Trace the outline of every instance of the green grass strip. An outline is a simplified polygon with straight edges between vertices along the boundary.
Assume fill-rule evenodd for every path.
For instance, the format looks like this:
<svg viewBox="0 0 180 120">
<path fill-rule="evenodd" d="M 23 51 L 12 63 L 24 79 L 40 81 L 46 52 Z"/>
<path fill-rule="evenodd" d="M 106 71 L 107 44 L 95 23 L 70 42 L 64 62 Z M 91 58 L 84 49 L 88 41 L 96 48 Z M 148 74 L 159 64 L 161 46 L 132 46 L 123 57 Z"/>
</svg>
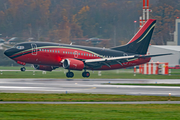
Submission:
<svg viewBox="0 0 180 120">
<path fill-rule="evenodd" d="M 105 71 L 101 71 L 101 73 L 99 76 L 98 71 L 93 71 L 87 70 L 89 71 L 91 75 L 90 75 L 90 79 L 178 79 L 180 78 L 180 70 L 178 69 L 171 70 L 171 75 L 148 75 L 136 74 L 136 76 L 134 76 L 133 69 L 121 69 L 117 70 L 113 70 Z M 32 70 L 30 71 L 21 72 L 20 70 L 21 66 L 15 67 L 6 67 L 0 66 L 0 78 L 56 78 L 67 79 L 66 74 L 66 73 L 68 70 L 61 68 L 59 68 L 54 71 L 50 72 L 46 72 L 46 74 L 45 74 L 41 71 L 40 70 L 36 71 L 31 71 L 35 69 L 31 67 L 26 67 L 26 70 Z M 71 71 L 74 72 L 74 76 L 73 79 L 89 79 L 89 78 L 83 78 L 82 76 L 82 72 L 84 71 Z M 3 70 L 19 70 L 17 71 L 1 71 Z"/>
<path fill-rule="evenodd" d="M 82 75 L 82 71 L 71 71 L 74 72 L 74 76 L 73 79 L 106 79 L 178 79 L 180 78 L 180 74 L 164 75 L 147 75 L 137 74 L 135 77 L 133 73 L 129 72 L 116 73 L 115 71 L 103 71 L 101 72 L 101 76 L 98 75 L 98 71 L 93 71 L 95 72 L 90 71 L 90 75 L 91 74 L 89 78 L 83 78 Z M 63 70 L 48 72 L 47 71 L 45 75 L 42 71 L 27 71 L 23 72 L 19 71 L 3 71 L 2 73 L 0 69 L 0 78 L 56 78 L 67 79 L 66 74 L 67 70 Z"/>
<path fill-rule="evenodd" d="M 169 105 L 170 104 L 162 105 L 156 105 L 152 104 L 144 105 L 134 105 L 136 104 L 128 105 L 115 105 L 93 104 L 83 104 L 65 105 L 50 104 L 52 105 L 40 104 L 0 104 L 0 119 L 5 120 L 178 120 L 180 115 L 180 106 L 179 104 Z"/>
<path fill-rule="evenodd" d="M 176 97 L 172 96 L 171 97 L 167 96 L 142 96 L 124 95 L 120 95 L 102 94 L 76 94 L 78 93 L 70 94 L 46 94 L 28 93 L 0 93 L 0 101 L 47 101 L 51 102 L 56 101 L 63 102 L 67 101 L 68 102 L 104 102 L 108 102 L 115 101 L 113 102 L 128 101 L 166 101 L 170 99 L 172 101 L 180 101 L 180 97 Z"/>
</svg>

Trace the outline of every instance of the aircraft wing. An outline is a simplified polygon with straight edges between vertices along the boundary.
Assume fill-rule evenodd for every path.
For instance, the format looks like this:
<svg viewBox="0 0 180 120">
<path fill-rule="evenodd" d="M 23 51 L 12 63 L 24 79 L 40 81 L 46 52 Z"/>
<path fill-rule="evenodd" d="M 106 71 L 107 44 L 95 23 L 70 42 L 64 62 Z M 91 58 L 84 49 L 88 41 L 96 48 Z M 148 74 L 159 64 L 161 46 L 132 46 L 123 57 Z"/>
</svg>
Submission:
<svg viewBox="0 0 180 120">
<path fill-rule="evenodd" d="M 122 65 L 122 63 L 131 61 L 138 58 L 146 58 L 155 57 L 167 55 L 171 55 L 173 53 L 166 53 L 168 54 L 163 54 L 149 55 L 137 55 L 127 56 L 117 57 L 109 58 L 95 59 L 90 59 L 84 60 L 84 63 L 89 66 L 94 66 L 103 65 L 107 65 L 109 68 L 112 62 L 113 64 L 114 62 Z"/>
<path fill-rule="evenodd" d="M 133 55 L 132 56 L 128 56 L 116 57 L 109 58 L 95 59 L 90 59 L 84 60 L 84 62 L 87 66 L 96 67 L 103 65 L 105 65 L 111 68 L 111 64 L 116 63 L 117 65 L 117 63 L 122 65 L 122 63 L 127 62 L 128 62 L 128 59 L 132 59 L 136 57 Z"/>
</svg>

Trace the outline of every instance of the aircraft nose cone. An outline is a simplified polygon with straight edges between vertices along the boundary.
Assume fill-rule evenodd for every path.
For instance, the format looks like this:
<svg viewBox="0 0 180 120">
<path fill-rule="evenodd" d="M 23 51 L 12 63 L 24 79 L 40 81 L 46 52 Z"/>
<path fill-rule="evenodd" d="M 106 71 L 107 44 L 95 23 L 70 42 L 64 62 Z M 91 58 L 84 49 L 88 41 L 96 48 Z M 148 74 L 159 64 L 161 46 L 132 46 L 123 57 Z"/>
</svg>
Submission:
<svg viewBox="0 0 180 120">
<path fill-rule="evenodd" d="M 7 50 L 3 53 L 8 57 L 12 55 L 12 50 L 10 49 Z"/>
<path fill-rule="evenodd" d="M 8 55 L 8 50 L 7 50 L 5 51 L 4 52 L 4 53 L 7 57 Z"/>
</svg>

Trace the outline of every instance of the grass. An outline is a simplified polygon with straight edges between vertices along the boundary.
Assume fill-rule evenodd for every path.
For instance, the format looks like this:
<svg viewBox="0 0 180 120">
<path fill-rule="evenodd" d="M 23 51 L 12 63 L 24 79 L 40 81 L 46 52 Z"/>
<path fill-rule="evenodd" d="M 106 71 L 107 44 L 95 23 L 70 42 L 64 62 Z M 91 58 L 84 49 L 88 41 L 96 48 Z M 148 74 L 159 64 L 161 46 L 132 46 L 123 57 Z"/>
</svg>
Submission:
<svg viewBox="0 0 180 120">
<path fill-rule="evenodd" d="M 0 70 L 21 70 L 19 69 L 23 66 L 0 66 Z M 26 67 L 27 70 L 34 70 L 34 68 L 32 67 Z"/>
<path fill-rule="evenodd" d="M 80 94 L 82 93 L 76 94 L 78 93 L 70 94 L 44 94 L 26 93 L 0 93 L 0 101 L 47 101 L 51 102 L 55 101 L 68 102 L 109 102 L 114 101 L 112 102 L 127 101 L 166 101 L 170 99 L 172 101 L 180 101 L 180 97 L 177 97 L 171 96 L 171 98 L 167 96 L 140 96 L 122 95 L 118 95 L 100 94 Z"/>
<path fill-rule="evenodd" d="M 89 105 L 87 104 L 63 105 L 51 104 L 53 105 L 37 104 L 1 104 L 0 107 L 0 119 L 5 120 L 11 119 L 14 120 L 86 120 L 118 120 L 153 120 L 178 120 L 180 115 L 180 106 L 179 104 L 173 105 L 156 105 L 152 104 L 146 105 L 134 105 L 136 104 L 128 105 L 115 105 L 93 104 Z"/>
<path fill-rule="evenodd" d="M 125 72 L 122 70 L 118 70 L 121 72 L 117 73 L 114 69 L 113 71 L 103 71 L 101 72 L 101 76 L 98 75 L 98 71 L 93 71 L 95 72 L 90 71 L 90 78 L 93 79 L 126 79 L 178 79 L 180 78 L 180 74 L 164 75 L 148 75 L 136 74 L 136 76 L 134 76 L 134 74 L 130 72 L 129 71 Z M 0 78 L 60 78 L 65 79 L 67 78 L 65 74 L 68 71 L 66 70 L 61 70 L 61 69 L 57 71 L 47 72 L 45 73 L 47 74 L 43 74 L 42 71 L 27 71 L 23 72 L 19 71 L 4 71 L 2 73 L 0 69 Z M 73 79 L 82 78 L 82 71 L 73 71 L 75 75 L 73 78 Z"/>
<path fill-rule="evenodd" d="M 180 70 L 171 70 L 171 75 L 148 75 L 136 74 L 136 76 L 134 76 L 133 69 L 119 69 L 119 70 L 101 71 L 101 75 L 98 75 L 98 71 L 93 71 L 95 72 L 89 71 L 91 75 L 90 76 L 91 79 L 127 79 L 179 79 L 180 77 Z M 0 66 L 0 78 L 60 78 L 65 79 L 67 78 L 65 74 L 68 71 L 62 68 L 58 68 L 57 70 L 50 72 L 46 72 L 46 74 L 43 74 L 42 71 L 29 71 L 21 72 L 19 69 L 20 69 L 20 65 L 19 67 L 6 67 Z M 82 78 L 82 71 L 73 71 L 75 75 L 73 78 L 73 79 Z M 30 67 L 26 67 L 26 70 L 34 70 L 34 68 Z M 1 70 L 18 70 L 20 71 L 5 71 L 1 72 Z"/>
</svg>

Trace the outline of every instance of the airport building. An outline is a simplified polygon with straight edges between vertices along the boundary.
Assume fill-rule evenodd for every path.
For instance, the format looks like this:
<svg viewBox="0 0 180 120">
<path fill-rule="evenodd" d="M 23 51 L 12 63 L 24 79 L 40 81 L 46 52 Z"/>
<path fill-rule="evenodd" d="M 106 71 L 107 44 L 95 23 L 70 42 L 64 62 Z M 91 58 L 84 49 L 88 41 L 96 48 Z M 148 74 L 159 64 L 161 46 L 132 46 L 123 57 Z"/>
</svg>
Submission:
<svg viewBox="0 0 180 120">
<path fill-rule="evenodd" d="M 174 41 L 167 41 L 167 45 L 178 45 L 179 47 L 180 43 L 180 19 L 176 19 L 175 24 L 175 32 L 173 33 L 174 35 Z M 171 33 L 170 32 L 170 34 L 171 34 Z"/>
<path fill-rule="evenodd" d="M 155 57 L 151 58 L 151 62 L 167 62 L 169 63 L 169 67 L 170 66 L 180 65 L 180 46 L 176 46 L 170 45 L 172 46 L 168 45 L 150 45 L 149 48 L 148 53 L 153 54 L 159 54 L 172 53 L 172 55 L 163 56 Z"/>
</svg>

